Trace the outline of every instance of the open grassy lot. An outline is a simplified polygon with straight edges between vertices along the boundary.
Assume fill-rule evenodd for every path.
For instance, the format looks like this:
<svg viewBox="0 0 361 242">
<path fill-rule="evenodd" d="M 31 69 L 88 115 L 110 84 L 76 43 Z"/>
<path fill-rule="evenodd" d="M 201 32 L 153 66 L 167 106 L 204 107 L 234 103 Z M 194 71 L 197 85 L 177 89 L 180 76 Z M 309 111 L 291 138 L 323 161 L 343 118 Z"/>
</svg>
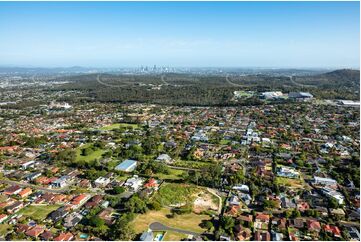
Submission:
<svg viewBox="0 0 361 242">
<path fill-rule="evenodd" d="M 48 214 L 57 209 L 61 206 L 59 205 L 41 205 L 37 206 L 31 205 L 22 209 L 19 213 L 23 215 L 32 219 L 40 221 L 45 220 Z"/>
<path fill-rule="evenodd" d="M 227 145 L 231 143 L 231 141 L 229 140 L 222 139 L 220 142 L 221 145 Z"/>
<path fill-rule="evenodd" d="M 12 230 L 12 225 L 6 224 L 0 224 L 0 235 L 4 235 L 8 233 L 7 232 Z"/>
<path fill-rule="evenodd" d="M 106 150 L 100 149 L 95 150 L 90 154 L 86 156 L 81 155 L 81 150 L 90 146 L 92 144 L 86 144 L 82 146 L 77 148 L 76 151 L 76 160 L 79 161 L 79 160 L 90 161 L 97 159 L 100 159 L 102 155 L 103 154 L 107 151 Z"/>
<path fill-rule="evenodd" d="M 171 227 L 177 228 L 200 233 L 204 232 L 206 230 L 199 226 L 203 220 L 209 220 L 212 218 L 207 215 L 198 215 L 193 213 L 181 215 L 177 215 L 171 219 L 166 216 L 172 213 L 169 208 L 164 208 L 159 211 L 153 211 L 155 210 L 150 211 L 145 214 L 140 214 L 133 220 L 131 225 L 134 229 L 136 233 L 140 233 L 147 229 L 150 224 L 154 222 L 159 222 Z M 168 235 L 171 236 L 177 236 L 175 235 Z"/>
<path fill-rule="evenodd" d="M 188 235 L 184 234 L 171 231 L 167 231 L 163 239 L 163 241 L 179 241 L 188 237 Z"/>
<path fill-rule="evenodd" d="M 173 166 L 180 167 L 193 168 L 198 169 L 211 166 L 213 164 L 209 162 L 204 162 L 188 160 L 177 160 L 171 165 Z"/>
<path fill-rule="evenodd" d="M 118 129 L 121 127 L 129 127 L 136 128 L 140 127 L 136 124 L 120 123 L 116 123 L 114 124 L 102 127 L 101 130 L 107 131 L 111 130 Z"/>
<path fill-rule="evenodd" d="M 275 182 L 277 185 L 281 185 L 290 187 L 295 188 L 302 188 L 304 185 L 304 183 L 302 179 L 294 179 L 282 177 L 276 177 Z"/>
<path fill-rule="evenodd" d="M 168 174 L 158 173 L 153 176 L 158 178 L 159 179 L 163 179 L 161 180 L 166 179 L 177 180 L 182 179 L 182 175 L 186 172 L 182 170 L 173 169 L 171 168 L 169 169 L 170 173 L 171 174 Z"/>
<path fill-rule="evenodd" d="M 194 196 L 200 189 L 194 186 L 185 184 L 169 183 L 164 183 L 159 190 L 155 196 L 154 199 L 158 201 L 164 206 L 181 206 L 187 204 L 193 204 L 194 200 L 195 200 L 195 196 Z"/>
</svg>

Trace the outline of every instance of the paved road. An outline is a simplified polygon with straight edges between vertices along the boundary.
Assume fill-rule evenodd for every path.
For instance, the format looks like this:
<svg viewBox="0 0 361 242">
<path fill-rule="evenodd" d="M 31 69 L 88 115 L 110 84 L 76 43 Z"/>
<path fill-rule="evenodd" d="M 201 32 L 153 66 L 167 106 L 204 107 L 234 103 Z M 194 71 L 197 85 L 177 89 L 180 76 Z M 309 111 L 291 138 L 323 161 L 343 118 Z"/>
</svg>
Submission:
<svg viewBox="0 0 361 242">
<path fill-rule="evenodd" d="M 0 180 L 0 183 L 3 183 L 13 185 L 17 185 L 21 187 L 31 187 L 35 189 L 40 190 L 47 192 L 56 193 L 65 193 L 68 189 L 68 187 L 66 187 L 58 189 L 54 189 L 46 188 L 39 186 L 27 183 L 17 182 L 19 181 L 4 180 Z"/>
<path fill-rule="evenodd" d="M 243 87 L 243 85 L 234 83 L 233 82 L 229 80 L 229 74 L 227 74 L 225 78 L 226 78 L 226 82 L 231 85 L 234 86 L 239 87 Z"/>
<path fill-rule="evenodd" d="M 291 82 L 295 85 L 301 87 L 314 87 L 316 86 L 303 84 L 298 83 L 294 80 L 293 76 L 289 76 Z"/>
<path fill-rule="evenodd" d="M 187 234 L 195 236 L 199 236 L 201 234 L 194 232 L 185 230 L 169 227 L 161 223 L 157 222 L 154 222 L 150 224 L 149 228 L 154 231 L 172 231 L 180 233 Z"/>
</svg>

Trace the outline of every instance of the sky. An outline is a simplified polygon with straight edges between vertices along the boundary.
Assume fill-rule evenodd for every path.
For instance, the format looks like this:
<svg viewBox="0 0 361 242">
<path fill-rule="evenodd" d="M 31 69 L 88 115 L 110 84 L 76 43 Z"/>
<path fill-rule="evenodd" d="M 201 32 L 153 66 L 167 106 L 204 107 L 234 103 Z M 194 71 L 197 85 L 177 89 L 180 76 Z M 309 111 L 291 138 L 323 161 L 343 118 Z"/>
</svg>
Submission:
<svg viewBox="0 0 361 242">
<path fill-rule="evenodd" d="M 134 67 L 144 65 L 196 67 L 223 67 L 324 68 L 358 68 L 360 64 L 360 9 L 359 2 L 0 2 L 0 65 L 51 67 L 83 66 L 92 67 Z"/>
</svg>

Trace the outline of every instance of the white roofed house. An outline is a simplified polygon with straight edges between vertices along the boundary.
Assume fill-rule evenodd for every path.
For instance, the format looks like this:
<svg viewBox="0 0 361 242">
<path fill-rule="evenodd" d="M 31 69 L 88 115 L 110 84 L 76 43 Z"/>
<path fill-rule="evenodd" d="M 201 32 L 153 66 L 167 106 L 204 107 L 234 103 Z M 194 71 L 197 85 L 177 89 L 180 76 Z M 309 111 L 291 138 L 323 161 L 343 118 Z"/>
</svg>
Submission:
<svg viewBox="0 0 361 242">
<path fill-rule="evenodd" d="M 156 161 L 163 162 L 167 164 L 169 164 L 173 163 L 174 160 L 167 154 L 163 154 L 159 155 L 156 159 Z"/>
<path fill-rule="evenodd" d="M 136 192 L 140 189 L 144 182 L 145 181 L 141 178 L 140 178 L 136 175 L 135 175 L 131 178 L 127 179 L 126 184 L 125 182 L 124 186 L 129 187 L 132 191 Z"/>
<path fill-rule="evenodd" d="M 63 176 L 57 179 L 58 180 L 53 181 L 51 185 L 53 186 L 51 187 L 56 187 L 60 188 L 64 187 L 68 185 L 70 180 L 68 176 Z"/>
<path fill-rule="evenodd" d="M 107 186 L 110 182 L 111 181 L 110 178 L 100 177 L 98 178 L 94 181 L 94 185 L 98 187 L 103 187 Z"/>
<path fill-rule="evenodd" d="M 337 181 L 333 179 L 329 178 L 326 178 L 314 176 L 313 183 L 317 185 L 330 186 L 337 186 Z"/>
<path fill-rule="evenodd" d="M 21 168 L 25 170 L 29 168 L 33 168 L 35 166 L 36 162 L 34 160 L 30 160 L 32 161 L 29 161 L 21 165 Z"/>
</svg>

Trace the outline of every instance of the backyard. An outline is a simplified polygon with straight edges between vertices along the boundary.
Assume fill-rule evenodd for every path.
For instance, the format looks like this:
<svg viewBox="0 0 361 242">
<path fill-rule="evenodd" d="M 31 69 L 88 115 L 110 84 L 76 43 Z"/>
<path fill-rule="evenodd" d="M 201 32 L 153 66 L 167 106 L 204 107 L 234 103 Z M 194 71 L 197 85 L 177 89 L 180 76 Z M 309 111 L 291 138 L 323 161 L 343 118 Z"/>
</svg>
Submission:
<svg viewBox="0 0 361 242">
<path fill-rule="evenodd" d="M 59 205 L 39 205 L 37 206 L 31 205 L 22 209 L 19 213 L 20 213 L 24 216 L 28 217 L 37 221 L 41 221 L 45 220 L 48 215 L 48 214 L 57 209 L 61 206 Z"/>
</svg>

